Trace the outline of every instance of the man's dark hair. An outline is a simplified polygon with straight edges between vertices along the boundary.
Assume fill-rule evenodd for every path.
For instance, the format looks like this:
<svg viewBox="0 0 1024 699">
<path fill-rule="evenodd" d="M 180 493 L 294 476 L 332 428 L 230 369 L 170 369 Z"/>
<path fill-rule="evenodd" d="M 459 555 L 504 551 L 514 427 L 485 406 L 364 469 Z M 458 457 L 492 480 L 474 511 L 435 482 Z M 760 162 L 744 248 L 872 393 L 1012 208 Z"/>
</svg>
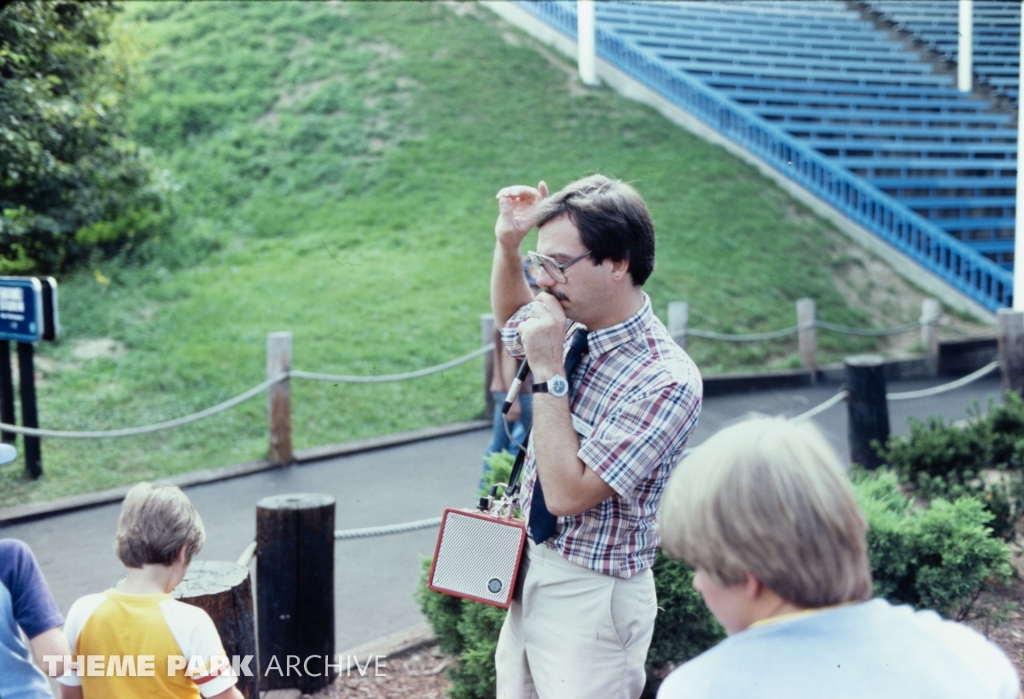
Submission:
<svg viewBox="0 0 1024 699">
<path fill-rule="evenodd" d="M 635 286 L 642 286 L 653 272 L 655 264 L 655 235 L 653 223 L 646 205 L 634 188 L 622 181 L 596 174 L 571 183 L 539 204 L 537 211 L 537 227 L 564 215 L 579 229 L 582 243 L 590 250 L 592 263 L 597 266 L 607 259 L 615 261 L 629 260 L 628 270 Z"/>
</svg>

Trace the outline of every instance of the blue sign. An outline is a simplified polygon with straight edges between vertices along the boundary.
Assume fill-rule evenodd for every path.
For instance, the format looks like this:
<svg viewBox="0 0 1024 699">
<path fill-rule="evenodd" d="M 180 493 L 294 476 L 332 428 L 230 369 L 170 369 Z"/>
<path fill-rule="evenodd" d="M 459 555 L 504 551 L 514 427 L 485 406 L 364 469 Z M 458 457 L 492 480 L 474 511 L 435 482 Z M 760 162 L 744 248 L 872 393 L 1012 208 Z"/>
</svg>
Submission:
<svg viewBox="0 0 1024 699">
<path fill-rule="evenodd" d="M 38 279 L 27 277 L 0 277 L 0 340 L 11 340 L 20 342 L 33 343 L 40 340 L 43 330 L 43 319 L 42 286 Z"/>
</svg>

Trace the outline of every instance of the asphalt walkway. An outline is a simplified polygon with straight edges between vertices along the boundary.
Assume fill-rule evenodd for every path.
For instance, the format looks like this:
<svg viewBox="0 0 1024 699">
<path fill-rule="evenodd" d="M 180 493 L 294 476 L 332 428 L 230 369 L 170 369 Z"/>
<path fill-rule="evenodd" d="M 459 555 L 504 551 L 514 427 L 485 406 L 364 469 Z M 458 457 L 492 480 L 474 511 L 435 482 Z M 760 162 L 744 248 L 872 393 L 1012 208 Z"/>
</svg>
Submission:
<svg viewBox="0 0 1024 699">
<path fill-rule="evenodd" d="M 336 527 L 346 529 L 394 524 L 439 516 L 446 506 L 472 506 L 483 452 L 489 432 L 482 430 L 186 488 L 204 520 L 208 542 L 198 558 L 235 561 L 255 536 L 255 503 L 268 495 L 308 492 L 329 494 L 337 499 Z M 426 530 L 336 542 L 335 588 L 337 648 L 340 652 L 417 624 L 423 620 L 413 597 L 419 574 L 421 557 L 432 555 L 437 529 Z M 106 589 L 123 576 L 123 569 L 113 552 L 113 538 L 120 506 L 112 504 L 0 528 L 0 537 L 22 539 L 34 549 L 62 612 L 81 595 Z M 823 402 L 840 390 L 838 383 L 823 383 L 816 386 L 713 397 L 707 399 L 691 445 L 698 444 L 723 425 L 752 412 L 795 416 Z M 908 433 L 907 418 L 940 415 L 948 421 L 966 418 L 966 409 L 976 401 L 985 410 L 990 400 L 999 402 L 999 380 L 997 372 L 968 386 L 937 397 L 889 403 L 891 429 L 896 434 Z M 848 459 L 846 407 L 842 402 L 814 419 L 841 454 Z M 918 390 L 950 379 L 891 381 L 889 392 Z"/>
</svg>

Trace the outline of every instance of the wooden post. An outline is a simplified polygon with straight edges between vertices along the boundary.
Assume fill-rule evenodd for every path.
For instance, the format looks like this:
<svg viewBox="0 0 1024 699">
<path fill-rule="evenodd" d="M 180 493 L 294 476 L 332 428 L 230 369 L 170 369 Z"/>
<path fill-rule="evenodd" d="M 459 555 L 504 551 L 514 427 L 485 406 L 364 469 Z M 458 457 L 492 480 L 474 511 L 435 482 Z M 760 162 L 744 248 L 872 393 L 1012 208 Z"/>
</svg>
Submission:
<svg viewBox="0 0 1024 699">
<path fill-rule="evenodd" d="M 816 352 L 817 347 L 815 322 L 816 318 L 816 305 L 814 300 L 809 298 L 797 299 L 796 305 L 797 317 L 797 323 L 800 328 L 798 332 L 798 348 L 801 364 L 811 375 L 811 382 L 815 384 L 817 377 Z"/>
<path fill-rule="evenodd" d="M 886 396 L 886 384 L 883 359 L 877 355 L 859 355 L 846 358 L 844 362 L 846 375 L 848 418 L 848 437 L 852 462 L 869 469 L 876 469 L 882 462 L 871 442 L 877 441 L 884 446 L 889 436 L 890 430 Z"/>
<path fill-rule="evenodd" d="M 22 425 L 26 427 L 39 428 L 35 385 L 34 378 L 34 346 L 30 343 L 17 342 L 17 347 L 19 370 L 20 393 L 22 413 Z M 32 479 L 38 479 L 42 474 L 42 463 L 40 438 L 24 435 L 23 440 L 26 474 Z"/>
<path fill-rule="evenodd" d="M 1002 379 L 1002 391 L 1013 391 L 1020 395 L 1024 395 L 1024 312 L 1007 309 L 998 309 L 997 314 L 997 343 Z"/>
<path fill-rule="evenodd" d="M 286 378 L 268 388 L 269 459 L 273 464 L 286 465 L 293 463 L 294 459 L 292 445 L 290 392 L 290 381 Z M 268 380 L 291 370 L 292 344 L 292 336 L 290 332 L 274 332 L 267 335 L 267 353 L 266 374 Z"/>
<path fill-rule="evenodd" d="M 491 394 L 490 387 L 495 365 L 495 352 L 502 351 L 501 347 L 496 346 L 493 352 L 484 355 L 483 378 L 483 388 L 485 408 L 484 415 L 487 420 L 493 420 L 495 407 L 493 398 Z M 493 314 L 489 313 L 480 315 L 480 323 L 482 347 L 494 342 L 495 319 Z"/>
<path fill-rule="evenodd" d="M 238 675 L 237 687 L 245 699 L 259 699 L 259 669 L 252 590 L 248 567 L 225 561 L 192 561 L 183 580 L 172 592 L 175 598 L 200 608 L 207 612 L 213 620 L 222 641 L 226 655 L 232 660 L 234 670 Z"/>
<path fill-rule="evenodd" d="M 328 685 L 338 668 L 325 666 L 324 657 L 333 658 L 335 648 L 334 571 L 334 545 L 335 499 L 319 494 L 295 494 L 267 497 L 258 502 L 256 511 L 258 636 L 261 683 L 263 690 L 296 688 L 309 695 Z M 301 673 L 287 672 L 288 656 L 300 657 Z"/>
<path fill-rule="evenodd" d="M 686 336 L 688 324 L 688 302 L 669 302 L 668 309 L 668 316 L 669 324 L 668 329 L 670 336 L 672 336 L 680 347 L 685 350 L 687 343 Z"/>
<path fill-rule="evenodd" d="M 10 343 L 6 340 L 0 340 L 0 422 L 12 425 L 16 424 L 12 370 L 10 358 Z M 2 442 L 12 444 L 16 443 L 16 433 L 3 431 L 0 435 Z"/>
<path fill-rule="evenodd" d="M 921 324 L 921 342 L 925 355 L 929 376 L 938 376 L 939 354 L 938 326 L 941 316 L 941 305 L 937 299 L 931 298 L 925 298 L 922 302 L 922 307 L 920 320 Z"/>
</svg>

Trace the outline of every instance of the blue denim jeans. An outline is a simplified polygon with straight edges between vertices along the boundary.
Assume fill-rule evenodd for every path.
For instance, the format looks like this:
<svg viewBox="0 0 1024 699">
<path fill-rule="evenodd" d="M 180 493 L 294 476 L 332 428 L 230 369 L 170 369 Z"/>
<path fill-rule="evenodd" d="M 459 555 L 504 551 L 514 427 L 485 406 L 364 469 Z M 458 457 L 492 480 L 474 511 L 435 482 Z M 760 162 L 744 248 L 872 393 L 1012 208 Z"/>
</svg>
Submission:
<svg viewBox="0 0 1024 699">
<path fill-rule="evenodd" d="M 526 436 L 532 423 L 532 394 L 519 395 L 519 399 L 522 410 L 519 419 L 509 428 L 514 441 L 510 440 L 505 430 L 503 417 L 501 410 L 506 394 L 502 392 L 491 391 L 495 405 L 491 439 L 484 457 L 504 450 L 515 456 L 519 450 L 518 444 L 522 443 Z M 482 468 L 479 486 L 481 490 L 484 486 L 484 478 L 491 468 L 485 461 Z"/>
</svg>

